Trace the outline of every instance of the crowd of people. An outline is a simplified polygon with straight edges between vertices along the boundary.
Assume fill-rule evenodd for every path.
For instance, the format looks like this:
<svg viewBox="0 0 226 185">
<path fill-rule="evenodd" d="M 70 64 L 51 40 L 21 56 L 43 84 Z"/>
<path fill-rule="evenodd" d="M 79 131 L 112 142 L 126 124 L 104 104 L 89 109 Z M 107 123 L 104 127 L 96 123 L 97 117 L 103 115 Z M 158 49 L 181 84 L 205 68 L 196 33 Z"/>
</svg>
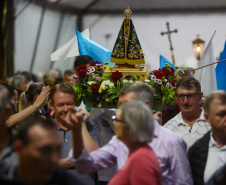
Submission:
<svg viewBox="0 0 226 185">
<path fill-rule="evenodd" d="M 215 91 L 204 98 L 200 84 L 194 77 L 183 77 L 177 82 L 175 92 L 175 102 L 181 111 L 162 126 L 162 114 L 152 110 L 154 99 L 154 90 L 145 83 L 140 81 L 125 86 L 119 93 L 119 108 L 111 120 L 114 126 L 112 137 L 108 142 L 104 141 L 103 135 L 98 125 L 92 117 L 92 113 L 81 107 L 76 107 L 76 99 L 73 88 L 77 67 L 83 64 L 90 65 L 94 60 L 88 56 L 78 56 L 74 64 L 74 70 L 70 69 L 65 71 L 62 78 L 58 70 L 50 70 L 45 72 L 41 80 L 28 72 L 21 72 L 10 78 L 8 82 L 1 82 L 0 91 L 0 184 L 24 184 L 33 185 L 60 184 L 97 185 L 153 185 L 221 185 L 226 184 L 226 91 Z M 200 106 L 204 102 L 204 108 Z"/>
</svg>

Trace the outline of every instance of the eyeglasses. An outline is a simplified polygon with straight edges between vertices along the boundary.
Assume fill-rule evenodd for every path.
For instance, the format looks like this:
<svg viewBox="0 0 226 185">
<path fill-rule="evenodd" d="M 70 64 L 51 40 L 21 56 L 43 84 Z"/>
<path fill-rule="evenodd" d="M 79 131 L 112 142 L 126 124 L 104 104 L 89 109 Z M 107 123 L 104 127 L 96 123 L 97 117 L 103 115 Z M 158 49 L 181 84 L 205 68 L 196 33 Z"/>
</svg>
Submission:
<svg viewBox="0 0 226 185">
<path fill-rule="evenodd" d="M 176 94 L 176 96 L 179 101 L 183 101 L 186 96 L 188 100 L 194 100 L 198 94 L 199 93 L 191 93 L 189 94 Z"/>
<path fill-rule="evenodd" d="M 116 118 L 116 116 L 112 116 L 112 121 L 114 125 L 116 122 L 123 122 L 123 120 L 119 119 Z"/>
</svg>

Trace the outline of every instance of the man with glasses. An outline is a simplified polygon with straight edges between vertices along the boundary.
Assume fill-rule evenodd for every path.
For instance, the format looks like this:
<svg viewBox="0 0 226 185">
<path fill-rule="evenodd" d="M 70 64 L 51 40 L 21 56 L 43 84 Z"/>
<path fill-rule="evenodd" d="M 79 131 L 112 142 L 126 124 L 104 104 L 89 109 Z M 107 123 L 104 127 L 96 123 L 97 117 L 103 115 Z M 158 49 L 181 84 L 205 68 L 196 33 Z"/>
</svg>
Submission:
<svg viewBox="0 0 226 185">
<path fill-rule="evenodd" d="M 211 129 L 211 127 L 205 120 L 204 115 L 204 111 L 203 109 L 199 107 L 199 104 L 202 99 L 203 95 L 200 84 L 195 78 L 191 77 L 187 77 L 179 80 L 176 85 L 176 92 L 175 96 L 176 102 L 177 102 L 181 112 L 174 117 L 165 124 L 164 127 L 178 134 L 184 139 L 187 144 L 187 147 L 190 148 L 190 147 L 194 142 L 202 137 Z"/>
</svg>

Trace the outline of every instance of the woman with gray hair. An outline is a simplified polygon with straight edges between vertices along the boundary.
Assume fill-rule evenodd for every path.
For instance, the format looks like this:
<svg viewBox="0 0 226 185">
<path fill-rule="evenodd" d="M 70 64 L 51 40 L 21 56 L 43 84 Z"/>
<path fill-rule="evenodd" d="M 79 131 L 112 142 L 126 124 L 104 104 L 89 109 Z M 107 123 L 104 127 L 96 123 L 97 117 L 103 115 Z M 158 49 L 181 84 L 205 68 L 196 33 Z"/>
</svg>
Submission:
<svg viewBox="0 0 226 185">
<path fill-rule="evenodd" d="M 119 139 L 128 147 L 129 151 L 129 157 L 126 163 L 122 169 L 118 171 L 109 183 L 109 185 L 121 185 L 119 184 L 128 185 L 132 184 L 136 185 L 138 184 L 147 185 L 145 184 L 160 185 L 161 183 L 161 170 L 157 159 L 152 149 L 148 144 L 152 140 L 153 136 L 154 126 L 154 122 L 153 115 L 151 109 L 147 105 L 142 102 L 138 101 L 133 101 L 131 102 L 127 102 L 122 105 L 116 117 L 113 117 L 113 121 L 115 125 L 115 129 L 118 140 Z"/>
</svg>

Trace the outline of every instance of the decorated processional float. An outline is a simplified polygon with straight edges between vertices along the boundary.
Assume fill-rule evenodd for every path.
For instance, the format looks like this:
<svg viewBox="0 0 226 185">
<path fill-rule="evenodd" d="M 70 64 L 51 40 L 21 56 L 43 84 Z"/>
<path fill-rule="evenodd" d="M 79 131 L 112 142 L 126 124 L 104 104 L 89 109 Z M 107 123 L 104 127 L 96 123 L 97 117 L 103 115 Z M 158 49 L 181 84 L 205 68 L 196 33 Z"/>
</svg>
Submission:
<svg viewBox="0 0 226 185">
<path fill-rule="evenodd" d="M 165 105 L 172 106 L 174 101 L 175 89 L 175 85 L 178 80 L 178 76 L 173 68 L 166 64 L 166 67 L 158 70 L 151 71 L 149 67 L 144 65 L 145 63 L 143 51 L 136 32 L 133 22 L 130 18 L 132 12 L 129 8 L 124 11 L 125 18 L 122 24 L 111 55 L 111 62 L 116 64 L 113 66 L 108 66 L 110 63 L 106 61 L 104 65 L 97 61 L 92 63 L 88 69 L 85 64 L 77 67 L 76 85 L 73 86 L 77 101 L 77 106 L 84 102 L 86 106 L 93 108 L 114 108 L 118 107 L 118 100 L 120 91 L 125 85 L 133 83 L 137 81 L 142 81 L 150 87 L 155 89 L 154 105 L 153 110 L 162 110 Z"/>
</svg>

